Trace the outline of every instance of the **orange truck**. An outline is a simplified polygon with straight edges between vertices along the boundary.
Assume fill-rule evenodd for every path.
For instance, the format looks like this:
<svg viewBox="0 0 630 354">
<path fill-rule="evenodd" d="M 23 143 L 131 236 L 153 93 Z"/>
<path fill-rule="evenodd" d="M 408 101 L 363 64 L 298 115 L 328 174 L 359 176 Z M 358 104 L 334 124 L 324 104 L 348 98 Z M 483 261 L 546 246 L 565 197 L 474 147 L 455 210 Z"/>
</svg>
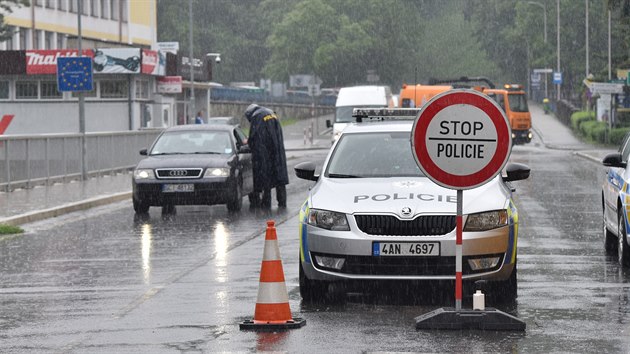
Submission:
<svg viewBox="0 0 630 354">
<path fill-rule="evenodd" d="M 526 94 L 521 85 L 507 84 L 502 88 L 495 88 L 495 85 L 488 79 L 481 77 L 462 77 L 457 79 L 447 79 L 443 80 L 431 79 L 428 85 L 409 85 L 403 84 L 399 97 L 400 106 L 404 108 L 421 107 L 437 94 L 456 88 L 471 88 L 486 94 L 494 99 L 503 109 L 510 123 L 512 134 L 512 140 L 514 144 L 522 144 L 530 142 L 533 135 L 531 129 L 531 115 L 528 109 Z M 472 83 L 478 83 L 474 86 Z"/>
</svg>

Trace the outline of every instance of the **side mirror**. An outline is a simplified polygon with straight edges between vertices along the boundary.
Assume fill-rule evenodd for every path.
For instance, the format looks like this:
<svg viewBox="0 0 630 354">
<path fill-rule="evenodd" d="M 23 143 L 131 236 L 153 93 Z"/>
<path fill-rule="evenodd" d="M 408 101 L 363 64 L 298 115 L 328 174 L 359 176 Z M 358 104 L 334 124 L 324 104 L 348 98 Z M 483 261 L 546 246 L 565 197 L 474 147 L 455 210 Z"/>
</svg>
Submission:
<svg viewBox="0 0 630 354">
<path fill-rule="evenodd" d="M 147 154 L 147 150 L 145 147 L 143 150 L 142 148 L 139 152 L 140 155 L 146 156 Z"/>
<path fill-rule="evenodd" d="M 613 167 L 626 168 L 627 164 L 627 163 L 622 161 L 622 155 L 619 153 L 611 153 L 613 154 L 608 154 L 602 161 L 603 165 L 609 167 Z"/>
<path fill-rule="evenodd" d="M 303 162 L 299 164 L 297 164 L 294 168 L 297 177 L 302 179 L 314 181 L 318 181 L 319 175 L 315 175 L 315 172 L 316 166 L 314 163 L 310 162 Z"/>
<path fill-rule="evenodd" d="M 251 149 L 249 145 L 245 144 L 239 147 L 238 151 L 239 155 L 241 153 L 251 153 Z"/>
<path fill-rule="evenodd" d="M 326 127 L 328 128 L 332 128 L 333 124 L 332 126 L 331 120 L 326 120 Z"/>
<path fill-rule="evenodd" d="M 516 163 L 510 163 L 506 168 L 506 176 L 502 178 L 506 182 L 521 180 L 527 179 L 530 174 L 530 169 L 527 165 Z"/>
</svg>

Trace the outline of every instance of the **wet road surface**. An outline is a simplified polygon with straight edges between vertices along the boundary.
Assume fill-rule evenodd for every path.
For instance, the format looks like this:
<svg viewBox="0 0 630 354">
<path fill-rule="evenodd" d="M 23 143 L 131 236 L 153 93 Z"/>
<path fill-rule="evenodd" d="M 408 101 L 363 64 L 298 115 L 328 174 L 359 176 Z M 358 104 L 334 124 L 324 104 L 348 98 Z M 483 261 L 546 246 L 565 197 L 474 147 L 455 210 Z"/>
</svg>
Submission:
<svg viewBox="0 0 630 354">
<path fill-rule="evenodd" d="M 162 215 L 159 208 L 151 208 L 149 217 L 134 217 L 131 200 L 28 225 L 26 235 L 0 237 L 0 352 L 104 353 L 139 352 L 244 352 L 273 351 L 293 353 L 322 352 L 350 353 L 367 352 L 628 352 L 630 271 L 619 268 L 615 257 L 604 252 L 601 231 L 601 184 L 605 168 L 566 150 L 550 150 L 535 141 L 531 145 L 514 147 L 510 161 L 528 164 L 532 170 L 530 179 L 514 183 L 520 223 L 518 264 L 519 296 L 515 304 L 487 304 L 521 317 L 527 324 L 526 333 L 465 331 L 416 331 L 414 317 L 440 307 L 454 305 L 450 288 L 432 292 L 427 284 L 391 289 L 385 286 L 378 297 L 352 293 L 344 301 L 319 304 L 302 303 L 298 288 L 298 264 L 297 213 L 311 183 L 291 176 L 287 211 L 279 211 L 274 207 L 270 213 L 248 210 L 246 201 L 240 214 L 229 214 L 224 206 L 202 207 L 178 207 L 176 215 Z M 239 331 L 238 323 L 253 316 L 267 219 L 275 219 L 291 309 L 297 317 L 307 318 L 306 327 L 288 332 L 260 333 Z M 305 153 L 290 161 L 291 166 L 308 159 L 322 163 L 325 151 Z M 470 299 L 465 299 L 463 307 L 470 306 Z"/>
</svg>

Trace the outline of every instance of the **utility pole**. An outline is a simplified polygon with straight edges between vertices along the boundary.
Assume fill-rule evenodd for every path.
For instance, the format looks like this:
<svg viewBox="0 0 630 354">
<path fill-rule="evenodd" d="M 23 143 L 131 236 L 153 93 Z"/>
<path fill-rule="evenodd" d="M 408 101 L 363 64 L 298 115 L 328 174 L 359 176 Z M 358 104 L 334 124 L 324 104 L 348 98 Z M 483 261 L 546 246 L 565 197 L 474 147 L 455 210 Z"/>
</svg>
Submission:
<svg viewBox="0 0 630 354">
<path fill-rule="evenodd" d="M 82 144 L 81 152 L 81 180 L 87 180 L 87 168 L 86 155 L 87 151 L 86 130 L 85 118 L 84 101 L 84 95 L 83 91 L 78 91 L 79 109 L 79 128 L 81 136 L 81 146 Z M 78 1 L 77 17 L 78 33 L 78 56 L 81 57 L 83 56 L 82 47 L 82 25 L 81 21 L 83 1 Z"/>
<path fill-rule="evenodd" d="M 557 70 L 556 72 L 560 73 L 560 0 L 557 0 Z M 557 84 L 556 86 L 557 96 L 557 101 L 560 101 L 561 96 L 560 92 L 561 88 L 561 84 Z"/>
<path fill-rule="evenodd" d="M 192 0 L 189 0 L 189 54 L 190 76 L 190 107 L 189 111 L 190 117 L 194 118 L 195 112 L 195 99 L 194 76 L 194 68 L 193 45 L 193 11 Z"/>
<path fill-rule="evenodd" d="M 586 52 L 585 67 L 586 71 L 585 73 L 585 77 L 588 77 L 590 69 L 589 68 L 589 0 L 585 0 L 585 48 Z"/>
</svg>

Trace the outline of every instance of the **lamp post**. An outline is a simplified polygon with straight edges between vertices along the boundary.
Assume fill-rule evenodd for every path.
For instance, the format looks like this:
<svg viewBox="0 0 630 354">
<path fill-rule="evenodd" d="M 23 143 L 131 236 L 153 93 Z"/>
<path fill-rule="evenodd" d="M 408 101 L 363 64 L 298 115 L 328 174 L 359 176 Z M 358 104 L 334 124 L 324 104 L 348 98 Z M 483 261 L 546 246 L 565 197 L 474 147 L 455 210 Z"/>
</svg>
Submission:
<svg viewBox="0 0 630 354">
<path fill-rule="evenodd" d="M 193 11 L 192 0 L 189 0 L 189 53 L 190 75 L 190 105 L 189 114 L 192 116 L 195 112 L 195 100 L 194 77 L 194 61 L 195 63 L 193 52 Z"/>
<path fill-rule="evenodd" d="M 211 90 L 212 86 L 210 81 L 208 84 L 207 99 L 207 108 L 208 120 L 211 116 Z M 215 58 L 215 63 L 220 65 L 221 61 L 221 54 L 219 53 L 207 53 L 206 56 L 208 58 Z M 207 65 L 212 65 L 210 64 L 212 63 L 207 60 Z"/>
<path fill-rule="evenodd" d="M 540 7 L 543 9 L 543 13 L 544 33 L 544 43 L 547 43 L 547 23 L 546 6 L 545 4 L 540 2 L 534 1 L 529 1 L 526 3 Z"/>
<path fill-rule="evenodd" d="M 560 0 L 557 0 L 557 72 L 560 73 Z M 560 88 L 561 84 L 557 84 L 557 90 L 556 88 L 557 94 L 557 101 L 560 101 L 561 94 L 560 92 Z"/>
</svg>

